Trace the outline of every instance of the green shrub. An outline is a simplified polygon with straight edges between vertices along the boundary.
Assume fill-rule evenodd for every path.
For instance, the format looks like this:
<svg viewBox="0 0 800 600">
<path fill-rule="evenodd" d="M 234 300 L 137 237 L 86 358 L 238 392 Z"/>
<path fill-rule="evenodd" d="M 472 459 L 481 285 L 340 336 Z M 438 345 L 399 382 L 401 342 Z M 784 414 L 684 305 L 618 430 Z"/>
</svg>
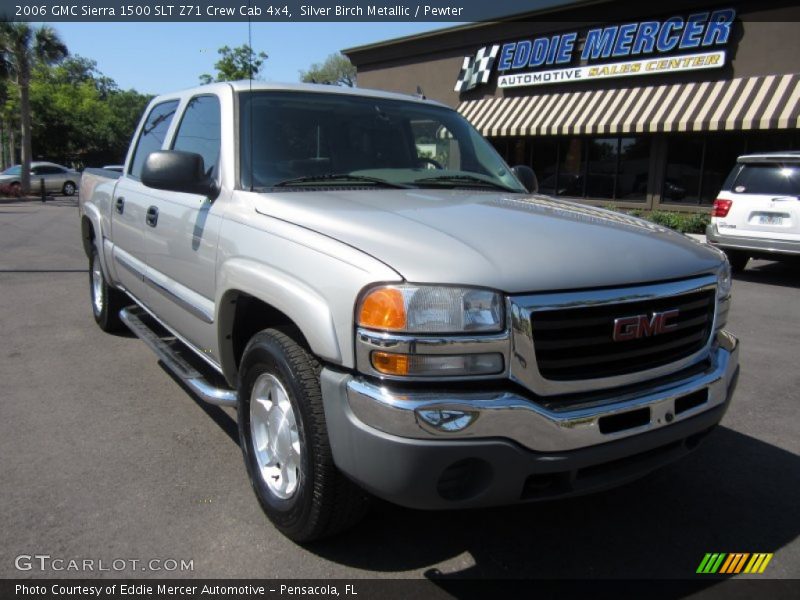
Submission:
<svg viewBox="0 0 800 600">
<path fill-rule="evenodd" d="M 686 213 L 660 210 L 652 211 L 648 211 L 641 209 L 633 209 L 627 210 L 618 208 L 612 204 L 607 204 L 605 208 L 625 213 L 631 216 L 642 218 L 665 227 L 671 228 L 682 233 L 688 233 L 703 234 L 710 220 L 709 215 L 704 213 Z"/>
</svg>

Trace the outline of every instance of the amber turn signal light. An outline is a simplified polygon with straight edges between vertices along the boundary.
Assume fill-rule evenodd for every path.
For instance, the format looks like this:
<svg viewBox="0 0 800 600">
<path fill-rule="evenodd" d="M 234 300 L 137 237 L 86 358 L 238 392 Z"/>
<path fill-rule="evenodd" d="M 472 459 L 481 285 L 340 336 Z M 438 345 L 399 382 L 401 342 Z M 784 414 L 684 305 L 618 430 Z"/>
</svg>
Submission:
<svg viewBox="0 0 800 600">
<path fill-rule="evenodd" d="M 393 330 L 403 330 L 406 326 L 406 314 L 402 292 L 398 289 L 389 287 L 381 287 L 369 292 L 363 300 L 359 311 L 358 320 L 359 326 L 376 329 Z"/>
<path fill-rule="evenodd" d="M 409 367 L 409 359 L 408 355 L 379 352 L 373 352 L 371 357 L 373 366 L 378 372 L 389 375 L 407 375 Z"/>
</svg>

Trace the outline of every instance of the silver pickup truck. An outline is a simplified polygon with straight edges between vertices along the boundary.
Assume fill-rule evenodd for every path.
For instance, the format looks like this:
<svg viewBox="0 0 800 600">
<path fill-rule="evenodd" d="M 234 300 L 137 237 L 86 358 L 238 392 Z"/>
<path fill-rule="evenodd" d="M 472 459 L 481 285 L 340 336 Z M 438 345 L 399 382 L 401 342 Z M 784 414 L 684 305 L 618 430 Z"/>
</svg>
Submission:
<svg viewBox="0 0 800 600">
<path fill-rule="evenodd" d="M 339 532 L 361 517 L 371 496 L 422 509 L 464 508 L 551 499 L 597 490 L 629 481 L 690 451 L 719 423 L 732 396 L 738 374 L 738 343 L 724 328 L 732 290 L 729 265 L 720 252 L 677 233 L 622 214 L 537 195 L 535 175 L 526 167 L 511 168 L 455 110 L 422 98 L 356 89 L 242 82 L 210 85 L 153 99 L 136 132 L 122 172 L 86 171 L 79 186 L 82 239 L 90 264 L 91 307 L 98 325 L 108 331 L 127 326 L 202 400 L 236 409 L 244 462 L 258 500 L 278 529 L 297 542 Z"/>
</svg>

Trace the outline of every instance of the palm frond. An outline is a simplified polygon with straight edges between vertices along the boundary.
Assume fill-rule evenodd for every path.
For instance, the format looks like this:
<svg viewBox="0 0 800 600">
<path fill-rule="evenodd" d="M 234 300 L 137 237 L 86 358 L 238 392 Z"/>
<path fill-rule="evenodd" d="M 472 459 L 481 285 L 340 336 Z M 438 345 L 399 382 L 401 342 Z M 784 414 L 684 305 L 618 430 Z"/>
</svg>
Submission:
<svg viewBox="0 0 800 600">
<path fill-rule="evenodd" d="M 48 64 L 51 64 L 59 61 L 68 55 L 68 51 L 67 47 L 53 28 L 45 25 L 37 29 L 35 33 L 35 41 L 32 49 L 37 59 Z"/>
</svg>

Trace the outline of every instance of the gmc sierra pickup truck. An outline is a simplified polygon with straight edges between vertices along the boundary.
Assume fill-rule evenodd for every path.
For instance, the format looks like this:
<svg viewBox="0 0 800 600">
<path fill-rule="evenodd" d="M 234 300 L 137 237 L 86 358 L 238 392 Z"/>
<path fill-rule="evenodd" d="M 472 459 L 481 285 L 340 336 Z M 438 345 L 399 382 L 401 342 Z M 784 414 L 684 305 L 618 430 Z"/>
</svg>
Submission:
<svg viewBox="0 0 800 600">
<path fill-rule="evenodd" d="M 136 132 L 122 172 L 86 171 L 80 184 L 80 216 L 84 248 L 90 263 L 91 308 L 98 325 L 107 332 L 126 326 L 155 351 L 162 362 L 203 401 L 236 409 L 244 463 L 259 503 L 278 529 L 294 540 L 306 541 L 339 532 L 359 519 L 371 496 L 422 509 L 474 507 L 559 498 L 625 483 L 692 450 L 722 420 L 738 377 L 738 342 L 724 330 L 732 290 L 729 264 L 721 252 L 682 235 L 622 214 L 536 194 L 536 177 L 528 167 L 510 167 L 458 112 L 425 98 L 356 89 L 243 82 L 214 84 L 153 99 Z"/>
</svg>

